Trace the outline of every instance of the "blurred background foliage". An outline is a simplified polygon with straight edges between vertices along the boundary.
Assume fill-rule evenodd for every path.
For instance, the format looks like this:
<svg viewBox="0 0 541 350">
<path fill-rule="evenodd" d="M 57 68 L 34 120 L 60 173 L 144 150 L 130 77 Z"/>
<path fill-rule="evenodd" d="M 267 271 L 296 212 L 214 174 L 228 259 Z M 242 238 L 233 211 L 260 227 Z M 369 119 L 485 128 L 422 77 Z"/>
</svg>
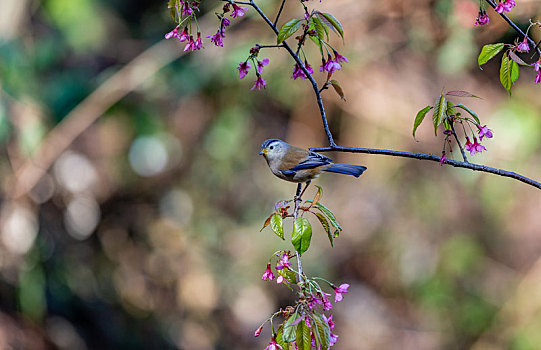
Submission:
<svg viewBox="0 0 541 350">
<path fill-rule="evenodd" d="M 224 48 L 214 48 L 207 40 L 203 51 L 184 55 L 181 43 L 162 39 L 172 27 L 165 1 L 91 0 L 3 0 L 0 15 L 0 127 L 2 196 L 0 222 L 0 349 L 262 349 L 270 336 L 268 327 L 257 340 L 252 333 L 271 312 L 292 302 L 292 295 L 285 288 L 259 279 L 272 252 L 290 247 L 260 227 L 276 201 L 293 197 L 295 186 L 276 179 L 257 155 L 260 142 L 275 136 L 304 147 L 326 145 L 313 95 L 307 83 L 289 79 L 294 65 L 283 50 L 261 52 L 271 62 L 264 72 L 269 87 L 261 92 L 250 92 L 252 75 L 239 82 L 236 67 L 254 43 L 266 44 L 276 40 L 252 11 L 228 30 Z M 353 286 L 334 312 L 340 339 L 335 349 L 539 349 L 541 308 L 541 201 L 538 190 L 509 179 L 412 160 L 379 156 L 332 154 L 339 161 L 366 165 L 369 170 L 359 179 L 328 175 L 317 181 L 324 189 L 322 202 L 333 209 L 345 229 L 331 250 L 321 229 L 316 229 L 312 249 L 304 255 L 306 272 Z M 467 101 L 496 135 L 485 143 L 489 152 L 473 157 L 473 161 L 516 171 L 539 180 L 541 174 L 541 101 L 532 71 L 523 70 L 511 99 L 498 82 L 498 59 L 479 70 L 475 58 L 482 45 L 498 41 L 513 42 L 516 35 L 490 10 L 491 25 L 473 28 L 479 3 L 471 1 L 422 0 L 384 1 L 337 0 L 307 3 L 333 13 L 345 25 L 346 41 L 334 43 L 350 60 L 336 76 L 345 90 L 347 102 L 343 102 L 331 91 L 324 93 L 331 125 L 340 145 L 387 148 L 441 154 L 441 140 L 434 138 L 428 124 L 420 126 L 417 143 L 410 137 L 414 115 L 444 89 L 470 91 L 484 99 Z M 538 1 L 520 1 L 511 16 L 522 26 L 541 14 Z M 212 13 L 219 3 L 208 1 L 202 7 L 201 27 L 206 36 L 214 33 L 218 24 Z M 272 18 L 280 1 L 262 3 Z M 293 1 L 285 11 L 300 11 Z M 319 66 L 319 57 L 312 56 L 312 66 Z"/>
</svg>

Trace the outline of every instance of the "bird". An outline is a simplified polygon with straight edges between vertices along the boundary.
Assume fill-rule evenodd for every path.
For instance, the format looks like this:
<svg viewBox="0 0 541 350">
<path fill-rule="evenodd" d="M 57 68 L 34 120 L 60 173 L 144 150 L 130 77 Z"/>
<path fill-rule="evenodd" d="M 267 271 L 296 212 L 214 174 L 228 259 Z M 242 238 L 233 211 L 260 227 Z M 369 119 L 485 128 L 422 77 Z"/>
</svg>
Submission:
<svg viewBox="0 0 541 350">
<path fill-rule="evenodd" d="M 259 155 L 263 156 L 267 162 L 269 167 L 273 174 L 281 179 L 291 182 L 298 183 L 306 183 L 305 191 L 312 179 L 317 177 L 323 172 L 330 172 L 344 174 L 359 177 L 367 168 L 359 165 L 343 164 L 335 163 L 327 156 L 311 151 L 291 145 L 279 139 L 267 139 L 261 145 Z"/>
</svg>

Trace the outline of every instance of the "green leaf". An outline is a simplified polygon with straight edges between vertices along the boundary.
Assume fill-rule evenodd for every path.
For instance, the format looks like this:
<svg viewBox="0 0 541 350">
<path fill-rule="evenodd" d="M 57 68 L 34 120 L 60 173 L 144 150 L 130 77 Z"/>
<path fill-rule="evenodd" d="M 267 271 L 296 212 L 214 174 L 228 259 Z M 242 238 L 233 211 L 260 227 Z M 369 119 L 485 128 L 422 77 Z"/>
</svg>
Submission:
<svg viewBox="0 0 541 350">
<path fill-rule="evenodd" d="M 301 20 L 297 19 L 292 19 L 286 23 L 281 27 L 277 36 L 277 44 L 280 44 L 295 33 L 299 28 L 301 24 Z"/>
<path fill-rule="evenodd" d="M 457 112 L 455 106 L 451 101 L 447 101 L 447 114 L 450 115 L 456 115 Z"/>
<path fill-rule="evenodd" d="M 472 110 L 466 106 L 462 104 L 458 104 L 454 106 L 462 109 L 469 113 L 474 119 L 477 123 L 477 124 L 481 124 L 480 123 L 479 119 L 476 113 Z"/>
<path fill-rule="evenodd" d="M 321 33 L 321 29 L 325 34 L 328 42 L 329 39 L 328 34 L 328 26 L 324 23 L 322 21 L 319 16 L 313 16 L 311 19 L 311 21 L 313 21 L 315 28 L 315 29 L 318 33 L 318 37 L 322 39 L 323 39 L 323 35 Z"/>
<path fill-rule="evenodd" d="M 285 269 L 277 270 L 277 273 L 285 278 L 288 282 L 292 283 L 296 283 L 296 274 L 292 270 L 288 268 L 283 268 Z"/>
<path fill-rule="evenodd" d="M 503 87 L 510 93 L 511 87 L 513 82 L 512 77 L 512 69 L 511 62 L 508 57 L 507 53 L 504 53 L 503 57 L 502 58 L 500 70 L 500 81 Z"/>
<path fill-rule="evenodd" d="M 511 70 L 511 81 L 514 83 L 519 77 L 519 67 L 518 63 L 513 60 L 510 60 Z"/>
<path fill-rule="evenodd" d="M 313 321 L 313 325 L 316 329 L 316 341 L 319 341 L 322 349 L 326 349 L 329 347 L 330 339 L 330 334 L 331 332 L 329 326 L 322 318 L 319 314 L 313 314 L 312 318 L 314 322 Z"/>
<path fill-rule="evenodd" d="M 283 224 L 283 220 L 280 214 L 275 214 L 271 217 L 270 224 L 271 228 L 274 233 L 278 236 L 284 240 Z"/>
<path fill-rule="evenodd" d="M 315 44 L 319 46 L 319 49 L 322 56 L 323 54 L 323 47 L 322 42 L 318 37 L 314 36 L 308 36 Z"/>
<path fill-rule="evenodd" d="M 301 321 L 298 325 L 297 327 L 296 334 L 296 343 L 298 350 L 310 350 L 311 348 L 311 343 L 310 328 L 306 326 L 305 322 Z"/>
<path fill-rule="evenodd" d="M 312 235 L 312 231 L 311 226 L 308 220 L 304 218 L 300 217 L 294 221 L 292 238 L 291 239 L 292 243 L 299 255 L 302 255 L 309 248 L 311 240 Z"/>
<path fill-rule="evenodd" d="M 286 343 L 283 339 L 283 325 L 284 324 L 280 325 L 276 333 L 276 337 L 275 340 L 277 344 L 281 346 L 283 350 L 285 350 L 289 349 L 289 343 Z"/>
<path fill-rule="evenodd" d="M 324 215 L 320 213 L 311 212 L 317 217 L 327 234 L 330 242 L 331 246 L 334 247 L 334 237 L 330 229 L 330 225 L 328 221 Z"/>
<path fill-rule="evenodd" d="M 491 44 L 483 46 L 478 58 L 478 65 L 480 66 L 486 63 L 487 62 L 500 52 L 504 47 L 504 43 L 498 43 L 496 44 Z"/>
<path fill-rule="evenodd" d="M 316 12 L 316 14 L 322 16 L 331 26 L 331 28 L 334 28 L 339 33 L 343 40 L 343 28 L 341 24 L 334 16 L 329 13 L 326 13 Z"/>
<path fill-rule="evenodd" d="M 433 116 L 433 122 L 435 135 L 437 135 L 437 129 L 442 122 L 446 114 L 447 108 L 447 101 L 444 95 L 442 93 L 439 98 L 434 107 Z"/>
<path fill-rule="evenodd" d="M 340 226 L 331 210 L 326 207 L 322 204 L 318 202 L 315 206 L 315 208 L 321 211 L 328 218 L 331 225 L 337 229 L 337 230 L 342 231 L 342 227 Z M 311 203 L 312 201 L 311 200 L 307 200 L 307 202 Z M 336 234 L 335 237 L 337 236 Z"/>
<path fill-rule="evenodd" d="M 296 310 L 287 320 L 284 325 L 282 338 L 284 342 L 289 343 L 296 340 L 296 331 L 298 324 L 297 322 L 296 324 L 297 319 L 300 317 L 298 311 Z"/>
<path fill-rule="evenodd" d="M 429 110 L 430 111 L 433 107 L 431 106 L 426 106 L 426 107 L 420 110 L 417 114 L 414 122 L 413 133 L 412 132 L 414 139 L 415 137 L 415 133 L 419 125 L 421 124 L 425 117 Z"/>
</svg>

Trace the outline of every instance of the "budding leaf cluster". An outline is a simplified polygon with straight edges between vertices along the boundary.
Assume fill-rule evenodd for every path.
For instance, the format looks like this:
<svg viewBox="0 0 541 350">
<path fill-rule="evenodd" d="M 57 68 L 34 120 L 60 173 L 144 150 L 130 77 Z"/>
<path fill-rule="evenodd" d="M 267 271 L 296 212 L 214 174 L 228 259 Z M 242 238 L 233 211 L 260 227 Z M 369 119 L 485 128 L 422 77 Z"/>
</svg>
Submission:
<svg viewBox="0 0 541 350">
<path fill-rule="evenodd" d="M 296 251 L 301 255 L 308 250 L 311 242 L 312 234 L 312 227 L 310 223 L 303 215 L 308 212 L 313 214 L 318 220 L 327 234 L 331 245 L 334 247 L 334 240 L 342 229 L 335 216 L 331 210 L 319 202 L 322 194 L 322 187 L 315 185 L 318 189 L 313 200 L 306 200 L 299 208 L 300 216 L 294 220 L 291 241 Z M 294 217 L 293 213 L 290 213 L 289 201 L 282 201 L 275 204 L 275 212 L 271 214 L 265 221 L 260 231 L 269 226 L 274 233 L 279 237 L 285 241 L 285 237 L 283 227 L 283 219 L 290 217 Z"/>
</svg>

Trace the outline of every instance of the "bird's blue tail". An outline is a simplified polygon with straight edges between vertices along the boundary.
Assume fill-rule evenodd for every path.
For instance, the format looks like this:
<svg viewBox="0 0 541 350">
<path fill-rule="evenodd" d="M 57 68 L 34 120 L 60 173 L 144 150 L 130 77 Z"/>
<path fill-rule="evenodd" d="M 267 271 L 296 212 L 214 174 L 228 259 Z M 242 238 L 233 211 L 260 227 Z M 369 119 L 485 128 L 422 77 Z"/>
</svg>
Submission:
<svg viewBox="0 0 541 350">
<path fill-rule="evenodd" d="M 333 164 L 329 167 L 324 170 L 324 171 L 329 172 L 339 173 L 359 177 L 367 168 L 363 166 L 354 165 L 346 164 L 335 164 L 337 163 Z"/>
</svg>

